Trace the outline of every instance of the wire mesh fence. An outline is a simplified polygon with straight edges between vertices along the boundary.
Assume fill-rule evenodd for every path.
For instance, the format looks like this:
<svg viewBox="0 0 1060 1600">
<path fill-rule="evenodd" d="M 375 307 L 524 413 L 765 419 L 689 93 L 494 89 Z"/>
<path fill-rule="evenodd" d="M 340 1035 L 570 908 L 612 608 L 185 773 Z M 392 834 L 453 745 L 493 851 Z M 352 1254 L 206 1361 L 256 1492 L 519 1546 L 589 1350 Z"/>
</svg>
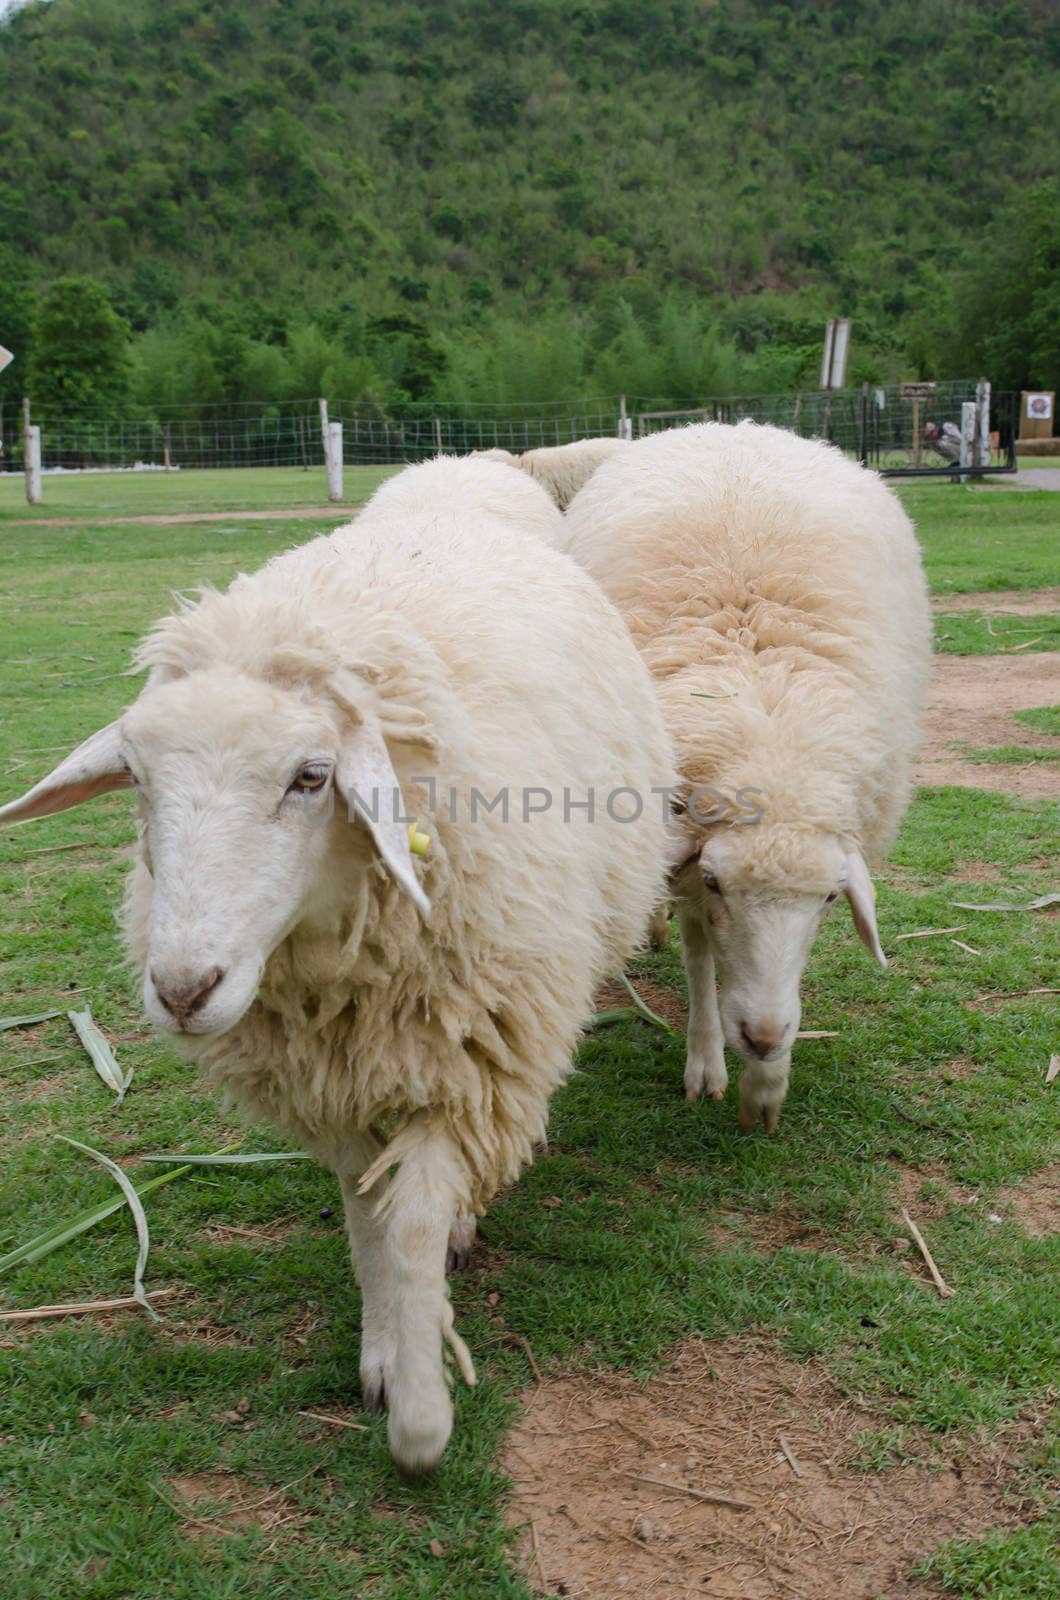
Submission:
<svg viewBox="0 0 1060 1600">
<path fill-rule="evenodd" d="M 747 418 L 827 440 L 888 475 L 951 472 L 958 465 L 963 406 L 983 399 L 982 386 L 971 379 L 934 384 L 896 385 L 827 392 L 809 391 L 767 396 L 717 397 L 680 407 L 661 409 L 649 398 L 611 396 L 571 403 L 495 404 L 426 402 L 392 416 L 362 402 L 328 400 L 329 420 L 343 425 L 343 459 L 346 464 L 384 465 L 418 461 L 438 454 L 502 448 L 515 452 L 619 433 L 626 425 L 635 437 L 704 418 L 731 423 Z M 321 468 L 325 460 L 319 400 L 304 401 L 195 407 L 144 408 L 137 414 L 67 416 L 33 409 L 32 421 L 40 427 L 44 471 L 178 470 L 253 467 Z M 990 402 L 989 443 L 985 427 L 971 471 L 1014 469 L 1014 396 L 995 395 Z M 6 470 L 22 470 L 22 440 L 9 428 L 1 464 Z"/>
</svg>

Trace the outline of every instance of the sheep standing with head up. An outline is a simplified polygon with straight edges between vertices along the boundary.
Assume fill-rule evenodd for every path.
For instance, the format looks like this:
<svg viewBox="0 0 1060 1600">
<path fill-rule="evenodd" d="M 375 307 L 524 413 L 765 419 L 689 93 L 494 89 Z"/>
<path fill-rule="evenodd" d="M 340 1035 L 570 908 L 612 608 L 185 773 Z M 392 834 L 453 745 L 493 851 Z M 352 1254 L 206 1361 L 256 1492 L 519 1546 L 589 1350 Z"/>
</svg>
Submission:
<svg viewBox="0 0 1060 1600">
<path fill-rule="evenodd" d="M 560 517 L 540 486 L 491 462 L 442 460 L 405 470 L 381 489 L 355 524 L 286 554 L 161 622 L 139 650 L 151 676 L 124 716 L 88 739 L 28 794 L 0 811 L 7 822 L 47 815 L 112 789 L 135 786 L 141 819 L 124 920 L 148 1012 L 237 1104 L 282 1126 L 339 1175 L 363 1303 L 361 1377 L 366 1405 L 388 1403 L 390 1448 L 408 1472 L 434 1468 L 448 1440 L 453 1414 L 442 1362 L 446 1340 L 472 1382 L 471 1358 L 454 1330 L 445 1277 L 447 1240 L 455 1219 L 471 1217 L 528 1162 L 601 978 L 623 968 L 663 887 L 665 808 L 650 792 L 671 783 L 671 753 L 649 677 L 616 611 L 575 563 L 546 545 Z"/>
<path fill-rule="evenodd" d="M 882 857 L 893 843 L 910 795 L 910 771 L 930 667 L 931 619 L 917 540 L 898 499 L 878 478 L 828 445 L 764 426 L 697 425 L 639 441 L 600 467 L 567 512 L 567 549 L 596 577 L 622 613 L 652 675 L 676 750 L 684 800 L 673 882 L 689 989 L 686 1094 L 721 1098 L 726 1090 L 725 1043 L 746 1061 L 740 1084 L 740 1123 L 773 1130 L 787 1091 L 791 1049 L 799 1026 L 801 976 L 818 927 L 839 894 L 847 896 L 859 936 L 883 964 L 867 862 Z"/>
<path fill-rule="evenodd" d="M 627 447 L 628 441 L 617 437 L 607 436 L 574 441 L 566 445 L 534 448 L 518 454 L 499 448 L 476 453 L 479 457 L 505 463 L 522 470 L 542 485 L 559 508 L 566 509 L 602 463 Z"/>
</svg>

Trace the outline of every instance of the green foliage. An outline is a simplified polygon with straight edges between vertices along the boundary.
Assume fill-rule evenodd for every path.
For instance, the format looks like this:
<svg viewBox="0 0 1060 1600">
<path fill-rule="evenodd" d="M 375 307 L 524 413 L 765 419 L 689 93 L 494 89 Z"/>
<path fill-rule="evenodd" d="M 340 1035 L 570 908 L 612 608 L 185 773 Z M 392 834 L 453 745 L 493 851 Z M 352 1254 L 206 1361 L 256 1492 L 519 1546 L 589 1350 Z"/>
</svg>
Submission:
<svg viewBox="0 0 1060 1600">
<path fill-rule="evenodd" d="M 940 345 L 939 356 L 950 365 L 972 362 L 975 370 L 989 371 L 994 382 L 1004 389 L 1060 388 L 1060 184 L 1055 179 L 1011 196 L 999 211 L 982 247 L 961 279 L 951 307 L 951 329 Z"/>
<path fill-rule="evenodd" d="M 110 407 L 126 396 L 128 385 L 127 343 L 128 329 L 111 304 L 104 287 L 89 277 L 68 277 L 57 280 L 40 300 L 32 327 L 32 345 L 25 381 L 36 405 L 47 411 L 71 414 Z"/>
<path fill-rule="evenodd" d="M 642 0 L 519 0 L 515 3 L 361 0 L 203 0 L 195 6 L 84 0 L 22 8 L 0 25 L 0 232 L 15 275 L 0 261 L 0 339 L 20 356 L 1 393 L 16 394 L 25 380 L 30 328 L 5 287 L 89 272 L 135 333 L 136 393 L 151 379 L 169 404 L 259 396 L 262 381 L 295 382 L 287 350 L 308 327 L 331 340 L 333 306 L 355 299 L 366 326 L 413 314 L 424 334 L 391 331 L 332 372 L 336 397 L 401 404 L 430 396 L 522 400 L 516 351 L 553 370 L 550 399 L 621 390 L 675 406 L 721 390 L 752 392 L 815 382 L 823 319 L 838 312 L 854 317 L 851 381 L 987 372 L 997 385 L 1060 386 L 1056 179 L 1060 18 L 1039 0 L 787 0 Z M 179 355 L 167 377 L 162 351 Z"/>
</svg>

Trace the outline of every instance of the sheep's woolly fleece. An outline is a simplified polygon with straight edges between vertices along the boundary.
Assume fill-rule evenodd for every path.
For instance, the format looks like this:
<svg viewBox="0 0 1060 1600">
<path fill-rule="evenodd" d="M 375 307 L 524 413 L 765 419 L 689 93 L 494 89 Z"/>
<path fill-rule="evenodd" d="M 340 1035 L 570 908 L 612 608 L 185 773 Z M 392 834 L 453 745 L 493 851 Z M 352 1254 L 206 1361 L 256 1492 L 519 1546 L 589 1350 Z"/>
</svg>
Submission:
<svg viewBox="0 0 1060 1600">
<path fill-rule="evenodd" d="M 732 797 L 745 787 L 760 791 L 764 817 L 744 865 L 744 888 L 789 886 L 816 892 L 832 885 L 809 881 L 801 841 L 810 830 L 836 833 L 877 859 L 888 851 L 909 798 L 909 773 L 930 666 L 931 614 L 914 531 L 897 498 L 880 479 L 827 444 L 751 423 L 697 425 L 641 440 L 602 465 L 566 512 L 567 547 L 614 599 L 652 673 L 686 786 L 711 785 Z"/>
<path fill-rule="evenodd" d="M 643 793 L 672 781 L 672 759 L 650 680 L 618 615 L 592 581 L 556 549 L 560 515 L 537 484 L 495 463 L 441 459 L 404 471 L 382 487 L 356 522 L 289 552 L 161 622 L 139 651 L 155 682 L 218 666 L 232 674 L 234 696 L 241 677 L 304 700 L 330 696 L 355 720 L 379 721 L 405 801 L 432 839 L 420 876 L 433 908 L 427 924 L 375 860 L 367 829 L 334 821 L 329 865 L 350 890 L 329 926 L 296 927 L 268 960 L 257 999 L 240 1023 L 220 1037 L 189 1038 L 188 1049 L 236 1103 L 281 1125 L 329 1165 L 340 1161 L 343 1137 L 372 1128 L 389 1138 L 388 1160 L 398 1159 L 424 1132 L 448 1131 L 467 1160 L 469 1205 L 477 1209 L 524 1165 L 544 1131 L 547 1098 L 564 1076 L 598 982 L 624 966 L 662 889 L 663 806 L 647 803 L 637 822 L 614 823 L 598 804 L 595 822 L 576 810 L 564 821 L 561 798 L 629 786 Z M 129 883 L 125 922 L 133 955 L 144 962 L 151 883 L 141 854 Z M 473 786 L 488 798 L 507 785 L 512 795 L 510 818 L 484 809 L 469 823 L 466 802 Z M 520 794 L 525 785 L 555 794 L 553 809 L 522 821 Z M 455 822 L 442 799 L 451 788 L 461 797 Z M 426 775 L 437 778 L 438 808 L 431 813 Z"/>
<path fill-rule="evenodd" d="M 560 509 L 566 509 L 599 466 L 613 455 L 627 447 L 627 441 L 613 436 L 581 440 L 562 446 L 536 448 L 516 455 L 500 448 L 481 453 L 485 458 L 506 462 L 527 473 L 544 487 Z"/>
</svg>

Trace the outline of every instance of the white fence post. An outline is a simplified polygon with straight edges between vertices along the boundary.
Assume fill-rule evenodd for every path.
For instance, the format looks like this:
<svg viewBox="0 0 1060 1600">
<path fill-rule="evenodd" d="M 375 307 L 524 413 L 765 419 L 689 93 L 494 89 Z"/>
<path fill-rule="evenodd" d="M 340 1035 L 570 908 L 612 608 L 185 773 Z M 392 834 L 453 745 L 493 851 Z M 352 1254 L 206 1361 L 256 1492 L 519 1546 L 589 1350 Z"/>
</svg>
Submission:
<svg viewBox="0 0 1060 1600">
<path fill-rule="evenodd" d="M 329 501 L 340 502 L 343 497 L 343 427 L 341 423 L 328 423 L 325 437 L 326 449 L 326 461 Z"/>
<path fill-rule="evenodd" d="M 961 412 L 961 438 L 959 464 L 962 469 L 974 464 L 977 446 L 978 410 L 976 402 L 967 401 L 962 403 Z M 962 473 L 961 482 L 968 481 Z"/>
<path fill-rule="evenodd" d="M 41 431 L 38 425 L 30 425 L 25 429 L 24 438 L 25 480 L 26 497 L 29 504 L 38 505 L 42 503 Z"/>
<path fill-rule="evenodd" d="M 990 429 L 991 385 L 989 380 L 981 378 L 977 386 L 977 398 L 976 403 L 978 412 L 977 427 L 976 450 L 973 456 L 973 464 L 983 467 L 990 466 L 991 450 Z"/>
<path fill-rule="evenodd" d="M 629 441 L 633 438 L 632 420 L 627 413 L 626 395 L 622 394 L 619 399 L 620 407 L 620 412 L 618 428 L 618 438 Z"/>
</svg>

